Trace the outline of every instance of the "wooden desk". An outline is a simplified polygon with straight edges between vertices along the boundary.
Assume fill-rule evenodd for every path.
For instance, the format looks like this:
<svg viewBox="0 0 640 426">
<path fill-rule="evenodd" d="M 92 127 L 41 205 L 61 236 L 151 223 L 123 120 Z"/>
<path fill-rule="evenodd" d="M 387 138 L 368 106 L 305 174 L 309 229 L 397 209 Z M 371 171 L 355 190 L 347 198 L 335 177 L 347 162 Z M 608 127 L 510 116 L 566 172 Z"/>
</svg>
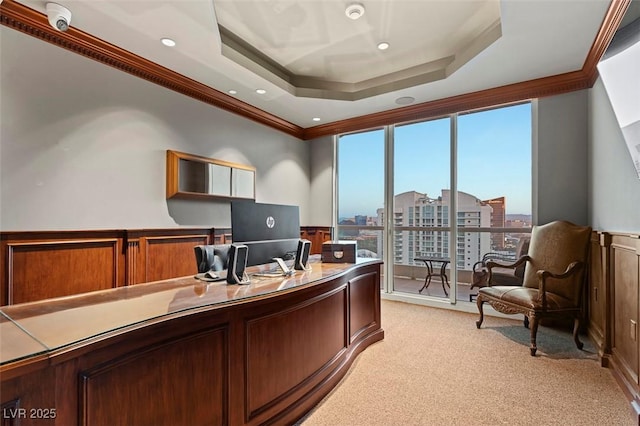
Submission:
<svg viewBox="0 0 640 426">
<path fill-rule="evenodd" d="M 416 257 L 413 261 L 422 261 L 427 268 L 427 272 L 424 283 L 422 287 L 419 291 L 420 294 L 424 289 L 429 287 L 431 280 L 432 276 L 434 276 L 434 272 L 433 263 L 440 263 L 440 267 L 437 272 L 440 277 L 443 289 L 446 296 L 449 296 L 445 286 L 450 287 L 446 273 L 446 267 L 450 260 L 449 258 L 431 257 Z"/>
<path fill-rule="evenodd" d="M 81 425 L 176 425 L 293 423 L 314 407 L 344 376 L 358 353 L 384 336 L 380 321 L 380 289 L 381 261 L 369 259 L 353 264 L 324 264 L 313 261 L 311 271 L 300 271 L 288 278 L 254 278 L 249 286 L 203 282 L 187 277 L 0 308 L 0 356 L 1 402 L 6 413 L 16 413 L 6 424 Z M 48 419 L 30 418 L 32 411 L 40 416 L 49 415 Z"/>
</svg>

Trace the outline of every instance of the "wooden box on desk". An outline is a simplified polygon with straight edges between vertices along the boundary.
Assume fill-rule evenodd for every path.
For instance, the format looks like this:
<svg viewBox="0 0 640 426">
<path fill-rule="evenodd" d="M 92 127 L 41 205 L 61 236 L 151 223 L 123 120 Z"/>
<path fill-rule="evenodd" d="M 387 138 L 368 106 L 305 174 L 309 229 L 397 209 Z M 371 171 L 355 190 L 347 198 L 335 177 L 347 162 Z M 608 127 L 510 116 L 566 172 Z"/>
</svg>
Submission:
<svg viewBox="0 0 640 426">
<path fill-rule="evenodd" d="M 322 257 L 321 255 L 322 262 L 333 263 L 355 263 L 356 259 L 356 253 L 357 245 L 356 241 L 327 241 L 322 244 Z"/>
</svg>

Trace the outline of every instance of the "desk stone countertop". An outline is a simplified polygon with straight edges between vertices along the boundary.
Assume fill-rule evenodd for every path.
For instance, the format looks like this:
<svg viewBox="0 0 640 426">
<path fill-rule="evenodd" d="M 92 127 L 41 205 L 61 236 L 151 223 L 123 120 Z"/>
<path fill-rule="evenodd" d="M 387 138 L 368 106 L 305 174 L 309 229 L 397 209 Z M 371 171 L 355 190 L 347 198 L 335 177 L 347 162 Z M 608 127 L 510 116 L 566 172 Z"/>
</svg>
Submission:
<svg viewBox="0 0 640 426">
<path fill-rule="evenodd" d="M 249 285 L 230 285 L 225 282 L 204 282 L 190 276 L 41 301 L 0 307 L 0 365 L 74 344 L 116 330 L 180 312 L 218 305 L 224 306 L 259 297 L 266 297 L 316 283 L 325 279 L 337 276 L 349 270 L 355 264 L 322 263 L 315 259 L 310 262 L 311 269 L 307 271 L 298 271 L 290 277 L 252 277 Z M 356 264 L 379 263 L 379 259 L 358 259 Z M 247 267 L 249 275 L 259 272 L 265 267 Z"/>
</svg>

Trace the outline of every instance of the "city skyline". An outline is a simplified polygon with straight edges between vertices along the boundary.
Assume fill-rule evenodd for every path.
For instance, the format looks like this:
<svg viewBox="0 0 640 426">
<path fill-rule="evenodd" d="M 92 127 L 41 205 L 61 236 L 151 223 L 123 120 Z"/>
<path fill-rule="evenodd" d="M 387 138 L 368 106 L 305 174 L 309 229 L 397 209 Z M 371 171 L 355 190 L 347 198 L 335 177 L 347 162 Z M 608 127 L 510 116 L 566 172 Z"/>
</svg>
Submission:
<svg viewBox="0 0 640 426">
<path fill-rule="evenodd" d="M 450 209 L 450 191 L 445 190 L 437 199 L 415 191 L 405 192 L 394 197 L 394 210 L 391 218 L 394 228 L 401 227 L 405 229 L 393 231 L 393 258 L 396 265 L 415 265 L 416 257 L 425 256 L 440 258 L 455 257 L 456 266 L 462 270 L 472 270 L 484 253 L 499 252 L 507 256 L 513 255 L 522 237 L 522 232 L 490 232 L 460 231 L 452 241 L 449 217 Z M 530 224 L 530 216 L 514 214 L 509 216 L 504 214 L 504 197 L 488 200 L 481 200 L 470 194 L 462 193 L 459 197 L 455 223 L 466 228 L 502 228 L 511 226 L 515 229 L 529 228 Z M 377 216 L 358 216 L 340 219 L 339 225 L 357 225 L 359 229 L 340 228 L 340 239 L 357 240 L 359 250 L 366 249 L 372 257 L 381 256 L 384 250 L 383 244 L 384 238 L 379 230 L 371 230 L 370 226 L 374 225 L 381 226 L 385 221 L 385 211 L 380 207 Z"/>
<path fill-rule="evenodd" d="M 457 152 L 458 168 L 458 190 L 484 200 L 506 196 L 506 213 L 531 215 L 531 104 L 526 103 L 491 110 L 459 115 Z M 412 190 L 433 197 L 450 188 L 450 118 L 445 118 L 395 127 L 394 168 L 394 196 Z M 379 130 L 342 136 L 339 143 L 338 176 L 339 216 L 346 217 L 361 215 L 375 216 L 377 208 L 384 206 L 384 130 Z"/>
<path fill-rule="evenodd" d="M 506 217 L 505 222 L 518 222 L 522 221 L 531 226 L 532 215 L 522 214 L 506 214 L 505 217 Z M 357 215 L 352 216 L 342 216 L 338 217 L 338 224 L 345 224 L 340 222 L 347 220 L 355 220 L 356 216 L 361 216 L 365 217 L 369 219 L 375 218 L 377 216 Z"/>
</svg>

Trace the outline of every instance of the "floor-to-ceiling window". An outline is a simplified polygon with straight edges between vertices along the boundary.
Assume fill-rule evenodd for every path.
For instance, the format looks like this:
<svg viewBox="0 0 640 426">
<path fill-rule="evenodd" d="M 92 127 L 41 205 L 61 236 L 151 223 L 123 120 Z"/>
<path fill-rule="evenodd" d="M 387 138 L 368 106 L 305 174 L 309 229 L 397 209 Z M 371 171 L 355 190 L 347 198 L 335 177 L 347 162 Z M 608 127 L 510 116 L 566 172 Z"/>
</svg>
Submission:
<svg viewBox="0 0 640 426">
<path fill-rule="evenodd" d="M 522 104 L 461 114 L 457 118 L 457 222 L 458 226 L 456 266 L 459 272 L 457 282 L 460 296 L 477 293 L 466 284 L 474 282 L 473 269 L 479 270 L 479 260 L 490 252 L 497 259 L 507 261 L 516 258 L 518 250 L 529 236 L 532 219 L 531 215 L 532 209 L 532 165 L 531 102 Z"/>
<path fill-rule="evenodd" d="M 393 142 L 394 224 L 394 278 L 393 287 L 395 291 L 420 294 L 445 298 L 449 296 L 446 274 L 437 274 L 448 265 L 450 245 L 449 204 L 451 161 L 451 134 L 450 130 L 451 118 L 446 117 L 427 121 L 395 126 Z M 428 271 L 433 275 L 429 280 Z"/>
<path fill-rule="evenodd" d="M 340 136 L 338 140 L 337 170 L 338 226 L 338 240 L 357 240 L 358 257 L 366 257 L 383 258 L 383 216 L 385 175 L 384 158 L 385 139 L 383 129 Z"/>
<path fill-rule="evenodd" d="M 476 289 L 472 288 L 474 268 L 486 253 L 497 253 L 505 259 L 516 257 L 520 240 L 526 240 L 531 224 L 531 103 L 525 103 L 480 111 L 466 112 L 414 123 L 397 124 L 386 129 L 339 136 L 337 154 L 339 239 L 356 239 L 361 254 L 384 258 L 393 273 L 387 276 L 386 290 L 394 293 L 455 302 L 472 300 Z M 388 235 L 391 241 L 384 245 L 382 235 Z M 385 214 L 392 215 L 392 220 L 385 221 Z M 393 194 L 385 194 L 384 187 Z"/>
</svg>

